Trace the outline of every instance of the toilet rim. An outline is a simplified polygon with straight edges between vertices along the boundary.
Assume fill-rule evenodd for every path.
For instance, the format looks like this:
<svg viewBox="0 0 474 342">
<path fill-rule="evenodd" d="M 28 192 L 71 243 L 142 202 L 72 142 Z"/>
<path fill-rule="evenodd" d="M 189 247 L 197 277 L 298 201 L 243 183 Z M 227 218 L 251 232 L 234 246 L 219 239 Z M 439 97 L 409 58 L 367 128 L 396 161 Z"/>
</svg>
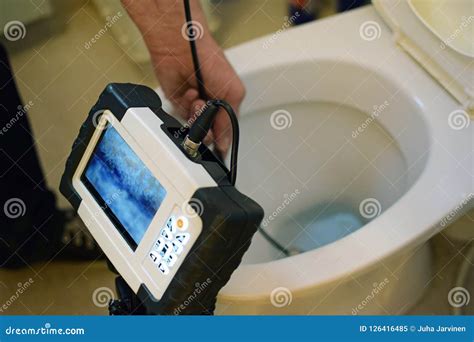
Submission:
<svg viewBox="0 0 474 342">
<path fill-rule="evenodd" d="M 341 58 L 340 46 L 319 47 L 307 55 L 294 56 L 290 54 L 276 53 L 269 58 L 263 54 L 253 55 L 251 61 L 245 58 L 247 52 L 260 48 L 266 37 L 249 42 L 227 51 L 228 58 L 244 80 L 248 79 L 252 74 L 298 62 L 307 63 L 320 59 L 344 60 L 354 64 L 354 57 L 361 66 L 372 68 L 376 65 L 380 66 L 380 71 L 401 85 L 404 77 L 417 72 L 420 80 L 406 86 L 405 90 L 419 103 L 420 111 L 427 126 L 430 143 L 429 155 L 425 168 L 419 177 L 400 199 L 379 216 L 360 229 L 345 237 L 332 243 L 306 253 L 261 264 L 241 265 L 234 273 L 228 284 L 221 290 L 219 297 L 221 301 L 268 299 L 268 295 L 277 287 L 286 287 L 294 293 L 307 291 L 320 284 L 340 281 L 350 275 L 354 276 L 371 268 L 398 251 L 413 248 L 436 233 L 444 216 L 459 206 L 462 201 L 462 194 L 473 188 L 468 176 L 463 177 L 459 175 L 459 165 L 453 162 L 465 157 L 469 153 L 468 146 L 463 145 L 474 129 L 466 129 L 454 137 L 442 115 L 460 109 L 460 105 L 449 96 L 406 55 L 398 50 L 386 33 L 384 38 L 376 42 L 382 55 L 388 48 L 401 59 L 402 70 L 381 65 L 377 61 L 380 55 L 375 56 L 365 53 L 363 45 L 368 42 L 356 41 L 353 45 L 361 44 L 360 49 L 351 50 L 351 58 L 345 55 Z M 291 44 L 295 42 L 291 35 L 300 39 L 306 34 L 310 34 L 312 39 L 325 33 L 321 21 L 282 33 L 280 39 Z M 386 26 L 373 10 L 369 7 L 347 15 L 337 16 L 346 18 L 346 24 L 358 25 L 363 20 L 371 20 L 379 23 L 383 32 L 388 33 Z M 434 93 L 445 97 L 440 103 L 425 101 Z M 448 190 L 432 186 L 439 183 L 440 178 L 446 179 L 442 186 L 450 185 Z M 368 248 L 364 241 L 378 241 Z M 428 201 L 427 199 L 441 197 L 443 201 Z M 335 17 L 326 20 L 341 20 Z M 344 28 L 350 31 L 349 25 Z M 462 211 L 469 210 L 465 206 Z"/>
<path fill-rule="evenodd" d="M 366 7 L 283 32 L 273 47 L 257 55 L 250 52 L 262 50 L 262 45 L 269 37 L 263 37 L 226 50 L 226 56 L 244 81 L 250 76 L 263 70 L 276 69 L 292 63 L 312 63 L 316 60 L 342 60 L 371 69 L 375 68 L 398 84 L 403 84 L 404 76 L 415 74 L 423 80 L 421 88 L 419 81 L 405 84 L 404 90 L 417 102 L 426 124 L 430 141 L 430 153 L 424 170 L 416 181 L 397 202 L 375 219 L 357 231 L 337 241 L 306 253 L 262 264 L 242 265 L 235 271 L 227 285 L 219 293 L 220 302 L 267 300 L 270 293 L 277 287 L 287 287 L 294 295 L 308 291 L 318 285 L 338 282 L 350 275 L 354 276 L 367 271 L 381 261 L 401 250 L 413 248 L 435 234 L 443 217 L 462 203 L 461 193 L 473 187 L 468 177 L 459 177 L 458 166 L 451 162 L 467 155 L 468 145 L 463 149 L 462 141 L 474 133 L 474 125 L 455 136 L 451 135 L 445 118 L 440 118 L 441 114 L 460 109 L 460 105 L 440 88 L 416 63 L 394 45 L 388 28 L 370 5 Z M 327 34 L 326 26 L 330 26 L 333 34 L 342 37 L 350 43 L 348 56 L 347 44 L 321 39 L 317 47 L 309 46 L 305 54 L 291 54 L 294 45 L 302 41 L 312 41 Z M 358 39 L 359 25 L 364 22 L 377 22 L 381 29 L 381 38 L 374 43 Z M 380 65 L 379 57 L 394 54 L 402 69 L 384 67 Z M 441 177 L 445 178 L 450 186 L 450 197 L 432 185 Z M 433 92 L 443 95 L 443 101 L 439 103 L 428 103 L 424 100 Z M 368 254 L 367 249 L 353 241 L 377 241 Z M 172 107 L 165 98 L 160 88 L 156 90 L 163 99 L 163 106 L 167 112 L 173 113 Z M 398 222 L 399 234 L 388 235 L 384 230 L 393 231 L 393 222 Z M 425 201 L 434 196 L 442 196 L 443 202 Z M 344 20 L 344 25 L 336 25 L 340 20 Z M 420 217 L 416 212 L 422 212 L 427 214 Z M 399 222 L 400 217 L 406 218 L 404 222 Z M 377 43 L 376 54 L 373 45 Z M 316 273 L 308 271 L 316 268 Z"/>
</svg>

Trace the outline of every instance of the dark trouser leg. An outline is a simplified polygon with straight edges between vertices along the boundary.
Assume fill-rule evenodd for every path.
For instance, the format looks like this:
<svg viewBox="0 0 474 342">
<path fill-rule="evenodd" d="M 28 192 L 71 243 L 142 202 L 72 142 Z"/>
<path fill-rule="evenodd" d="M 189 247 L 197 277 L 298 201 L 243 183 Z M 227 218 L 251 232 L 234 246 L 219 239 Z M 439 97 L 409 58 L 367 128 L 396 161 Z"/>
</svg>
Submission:
<svg viewBox="0 0 474 342">
<path fill-rule="evenodd" d="M 338 12 L 342 12 L 345 11 L 359 7 L 368 3 L 370 1 L 364 0 L 339 0 L 338 3 Z"/>
<path fill-rule="evenodd" d="M 54 194 L 46 188 L 43 174 L 38 157 L 32 131 L 27 116 L 27 107 L 37 105 L 30 101 L 23 106 L 13 78 L 13 72 L 5 49 L 0 44 L 0 266 L 15 267 L 51 256 L 57 245 L 60 237 L 59 226 L 54 223 L 57 219 Z"/>
</svg>

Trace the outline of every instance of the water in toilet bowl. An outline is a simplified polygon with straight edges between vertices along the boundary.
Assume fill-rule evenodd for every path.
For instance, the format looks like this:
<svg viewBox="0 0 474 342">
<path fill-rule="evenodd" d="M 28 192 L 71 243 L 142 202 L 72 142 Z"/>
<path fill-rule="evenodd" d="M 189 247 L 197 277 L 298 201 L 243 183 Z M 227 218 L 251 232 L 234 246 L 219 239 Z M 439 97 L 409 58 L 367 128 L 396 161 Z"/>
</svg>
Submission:
<svg viewBox="0 0 474 342">
<path fill-rule="evenodd" d="M 305 229 L 295 236 L 292 229 L 284 230 L 280 230 L 285 234 L 279 234 L 274 237 L 279 240 L 288 242 L 290 249 L 302 252 L 308 251 L 325 245 L 335 241 L 353 232 L 363 226 L 365 221 L 357 209 L 343 203 L 326 203 L 314 208 L 310 208 L 303 212 L 298 213 L 297 224 Z M 295 225 L 294 221 L 288 220 L 288 225 Z"/>
<path fill-rule="evenodd" d="M 256 199 L 265 210 L 264 229 L 276 240 L 293 253 L 300 253 L 332 243 L 357 230 L 389 208 L 409 187 L 406 161 L 396 141 L 377 120 L 384 112 L 377 113 L 376 118 L 351 107 L 340 104 L 321 102 L 306 102 L 274 107 L 243 114 L 241 120 L 241 145 L 238 187 Z M 256 234 L 244 259 L 243 263 L 261 263 L 285 257 L 283 253 L 270 244 L 261 234 Z M 360 206 L 367 200 L 375 213 L 361 213 Z"/>
<path fill-rule="evenodd" d="M 297 214 L 298 219 L 294 220 L 290 218 L 286 218 L 283 223 L 278 223 L 284 227 L 276 228 L 271 225 L 267 225 L 264 229 L 268 228 L 271 233 L 272 238 L 284 247 L 288 252 L 290 256 L 302 253 L 324 246 L 340 239 L 350 234 L 363 226 L 368 220 L 361 215 L 358 209 L 343 203 L 326 203 L 314 208 L 310 208 Z M 258 261 L 261 262 L 279 259 L 288 256 L 265 239 L 258 232 L 254 242 L 259 246 L 260 251 L 265 251 L 266 256 L 260 256 Z M 252 257 L 244 260 L 245 261 L 251 260 L 250 263 L 255 260 L 255 253 L 251 253 Z"/>
</svg>

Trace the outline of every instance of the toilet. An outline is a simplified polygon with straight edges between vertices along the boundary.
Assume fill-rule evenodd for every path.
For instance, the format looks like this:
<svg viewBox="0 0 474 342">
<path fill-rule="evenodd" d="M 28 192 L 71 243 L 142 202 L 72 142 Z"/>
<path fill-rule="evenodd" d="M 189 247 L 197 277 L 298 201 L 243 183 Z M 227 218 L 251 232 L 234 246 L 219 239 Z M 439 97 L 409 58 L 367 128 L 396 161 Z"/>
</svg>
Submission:
<svg viewBox="0 0 474 342">
<path fill-rule="evenodd" d="M 225 315 L 244 314 L 296 314 L 305 315 L 332 314 L 365 315 L 406 313 L 422 295 L 434 277 L 429 239 L 446 227 L 446 216 L 452 221 L 474 206 L 473 151 L 474 73 L 472 38 L 473 11 L 469 0 L 459 1 L 445 5 L 429 1 L 374 0 L 372 5 L 260 38 L 228 50 L 226 54 L 246 85 L 247 95 L 240 111 L 241 138 L 237 187 L 260 204 L 266 210 L 262 226 L 268 234 L 292 253 L 286 255 L 257 233 L 241 264 L 218 296 L 217 313 Z"/>
</svg>

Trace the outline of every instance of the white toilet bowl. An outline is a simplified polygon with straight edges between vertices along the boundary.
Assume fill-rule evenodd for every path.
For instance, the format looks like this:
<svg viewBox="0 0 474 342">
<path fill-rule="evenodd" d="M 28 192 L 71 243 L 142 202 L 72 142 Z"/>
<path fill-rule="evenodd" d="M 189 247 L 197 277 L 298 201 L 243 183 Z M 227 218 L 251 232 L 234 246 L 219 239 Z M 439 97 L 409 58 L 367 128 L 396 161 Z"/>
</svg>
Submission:
<svg viewBox="0 0 474 342">
<path fill-rule="evenodd" d="M 241 108 L 241 140 L 238 188 L 261 204 L 265 210 L 264 227 L 270 235 L 285 246 L 300 253 L 286 258 L 257 232 L 242 264 L 219 294 L 217 313 L 224 314 L 400 314 L 415 303 L 432 278 L 430 251 L 426 241 L 443 228 L 440 222 L 454 210 L 467 211 L 472 203 L 466 200 L 473 192 L 473 158 L 472 151 L 474 124 L 463 123 L 464 127 L 453 127 L 452 116 L 468 107 L 459 94 L 452 94 L 410 55 L 396 44 L 393 32 L 371 6 L 250 42 L 230 50 L 227 55 L 247 86 L 247 96 Z M 370 23 L 377 30 L 375 39 L 363 37 L 363 23 Z M 472 74 L 472 62 L 465 71 Z M 469 119 L 465 110 L 460 119 Z"/>
<path fill-rule="evenodd" d="M 379 13 L 371 6 L 288 30 L 244 44 L 227 51 L 227 56 L 246 85 L 247 95 L 241 109 L 241 139 L 237 187 L 261 204 L 265 210 L 264 229 L 276 240 L 297 254 L 287 258 L 257 232 L 242 264 L 218 295 L 217 314 L 398 314 L 407 311 L 417 300 L 433 278 L 428 240 L 473 205 L 474 189 L 473 125 L 467 113 L 473 110 L 474 68 L 471 55 L 451 37 L 441 44 L 430 20 L 426 21 L 417 12 L 422 1 L 374 0 Z"/>
</svg>

